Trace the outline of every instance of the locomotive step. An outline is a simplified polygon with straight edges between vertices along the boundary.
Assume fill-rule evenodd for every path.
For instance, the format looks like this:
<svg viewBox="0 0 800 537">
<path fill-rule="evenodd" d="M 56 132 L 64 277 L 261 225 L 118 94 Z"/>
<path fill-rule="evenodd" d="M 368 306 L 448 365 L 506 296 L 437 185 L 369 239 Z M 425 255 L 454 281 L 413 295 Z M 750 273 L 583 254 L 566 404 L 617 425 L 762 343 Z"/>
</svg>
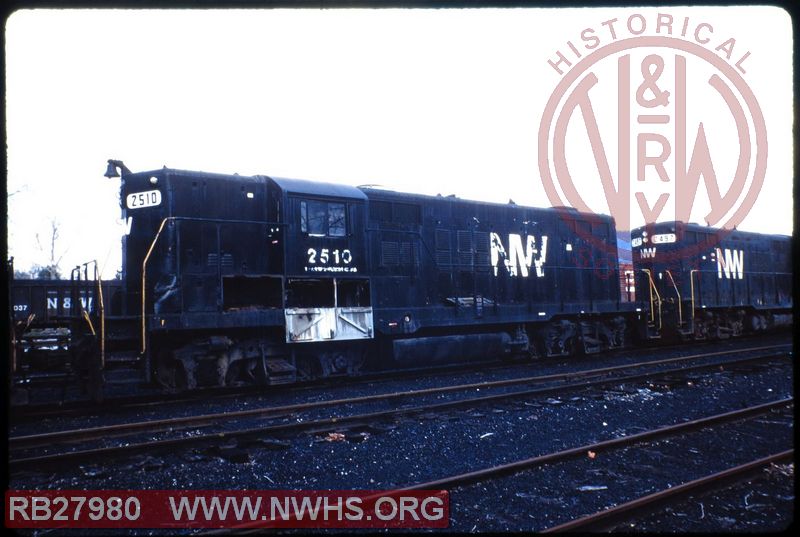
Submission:
<svg viewBox="0 0 800 537">
<path fill-rule="evenodd" d="M 115 353 L 132 351 L 136 350 L 138 352 L 140 345 L 140 341 L 131 339 L 106 339 L 105 343 L 106 351 Z"/>
<path fill-rule="evenodd" d="M 75 321 L 79 321 L 83 318 L 78 315 L 55 315 L 49 318 L 53 321 L 58 324 L 67 324 Z"/>
<path fill-rule="evenodd" d="M 107 322 L 120 321 L 136 321 L 137 323 L 140 321 L 141 317 L 137 315 L 106 315 L 105 318 Z"/>
<path fill-rule="evenodd" d="M 39 333 L 27 333 L 20 337 L 23 340 L 28 340 L 32 341 L 39 340 L 63 340 L 67 341 L 71 338 L 70 334 L 56 333 L 47 334 Z"/>
<path fill-rule="evenodd" d="M 132 368 L 120 368 L 118 369 L 105 370 L 103 374 L 103 378 L 106 384 L 114 384 L 118 385 L 125 384 L 138 384 L 144 382 L 144 377 L 141 370 Z"/>
<path fill-rule="evenodd" d="M 136 351 L 140 348 L 140 344 L 138 341 L 126 340 L 106 340 L 105 345 L 107 352 L 114 353 L 123 352 Z"/>
<path fill-rule="evenodd" d="M 296 368 L 284 359 L 267 359 L 266 362 L 267 368 L 269 375 L 269 379 L 268 383 L 271 385 L 285 384 L 294 382 L 296 378 Z"/>
<path fill-rule="evenodd" d="M 118 352 L 108 353 L 105 358 L 106 364 L 112 363 L 137 363 L 141 362 L 141 355 L 136 351 L 126 351 L 122 352 Z"/>
</svg>

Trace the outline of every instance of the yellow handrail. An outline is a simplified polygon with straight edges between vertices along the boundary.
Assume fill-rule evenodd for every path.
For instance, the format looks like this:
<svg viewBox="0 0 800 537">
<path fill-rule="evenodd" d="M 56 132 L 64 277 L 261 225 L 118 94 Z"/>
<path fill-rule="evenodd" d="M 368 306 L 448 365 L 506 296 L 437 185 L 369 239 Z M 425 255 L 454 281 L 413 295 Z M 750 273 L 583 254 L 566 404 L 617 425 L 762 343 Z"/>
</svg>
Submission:
<svg viewBox="0 0 800 537">
<path fill-rule="evenodd" d="M 691 294 L 692 318 L 693 327 L 694 329 L 695 311 L 694 285 L 693 277 L 693 273 L 701 271 L 698 269 L 691 269 L 690 272 L 690 290 Z"/>
<path fill-rule="evenodd" d="M 647 269 L 640 269 L 648 275 L 649 283 L 648 287 L 650 299 L 650 307 L 649 309 L 651 318 L 651 322 L 654 322 L 655 316 L 653 305 L 653 299 L 652 280 L 650 275 L 650 271 Z"/>
<path fill-rule="evenodd" d="M 93 264 L 94 276 L 97 286 L 98 310 L 100 321 L 100 370 L 104 369 L 105 363 L 105 336 L 104 301 L 102 289 L 102 283 L 100 278 L 97 259 L 88 262 L 82 265 L 86 267 L 85 272 L 85 278 L 88 282 L 88 266 Z M 96 336 L 96 332 L 92 323 L 88 315 L 84 309 L 81 302 L 81 308 L 82 314 L 88 323 L 93 335 Z"/>
<path fill-rule="evenodd" d="M 650 295 L 650 301 L 651 321 L 655 322 L 655 314 L 653 306 L 653 290 L 656 294 L 659 314 L 659 324 L 658 329 L 661 330 L 662 323 L 661 306 L 661 298 L 656 287 L 652 277 L 651 271 L 648 269 L 640 269 L 648 275 Z"/>
<path fill-rule="evenodd" d="M 143 261 L 142 266 L 142 286 L 141 309 L 142 313 L 141 326 L 141 354 L 144 354 L 146 350 L 146 267 L 150 256 L 162 232 L 165 225 L 168 220 L 172 220 L 176 217 L 165 217 L 162 221 L 157 232 Z"/>
<path fill-rule="evenodd" d="M 104 315 L 104 302 L 102 288 L 102 284 L 96 262 L 95 263 L 95 276 L 98 287 L 99 310 L 100 320 L 100 350 L 101 370 L 104 369 L 105 363 L 105 338 Z"/>
<path fill-rule="evenodd" d="M 94 337 L 96 333 L 96 332 L 90 318 L 88 313 L 86 310 L 82 310 L 82 315 L 88 324 L 91 332 Z"/>
<path fill-rule="evenodd" d="M 675 290 L 678 300 L 679 325 L 682 325 L 683 321 L 682 320 L 682 310 L 681 297 L 676 284 L 672 275 L 669 270 L 664 270 L 669 277 Z"/>
</svg>

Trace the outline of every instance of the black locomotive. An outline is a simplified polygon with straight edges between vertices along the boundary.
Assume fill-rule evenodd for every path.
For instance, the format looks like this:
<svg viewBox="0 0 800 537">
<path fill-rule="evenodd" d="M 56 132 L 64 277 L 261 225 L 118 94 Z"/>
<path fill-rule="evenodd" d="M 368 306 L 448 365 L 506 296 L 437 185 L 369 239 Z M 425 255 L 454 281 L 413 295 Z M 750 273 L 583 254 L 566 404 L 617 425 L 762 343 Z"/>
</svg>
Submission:
<svg viewBox="0 0 800 537">
<path fill-rule="evenodd" d="M 668 334 L 697 339 L 737 336 L 747 331 L 761 331 L 792 324 L 792 271 L 790 238 L 730 230 L 719 230 L 695 224 L 670 222 L 656 224 L 633 230 L 631 243 L 637 268 L 637 286 L 651 327 L 655 328 L 657 334 Z"/>
<path fill-rule="evenodd" d="M 107 177 L 121 176 L 120 205 L 129 231 L 122 241 L 122 279 L 99 282 L 94 265 L 77 266 L 68 281 L 12 280 L 12 379 L 18 393 L 42 378 L 81 383 L 97 398 L 109 395 L 118 383 L 143 382 L 175 389 L 214 385 L 277 384 L 384 368 L 420 367 L 500 356 L 546 356 L 591 353 L 632 344 L 635 340 L 662 337 L 723 337 L 791 322 L 791 283 L 790 238 L 734 232 L 719 243 L 713 229 L 679 223 L 659 224 L 632 232 L 639 301 L 631 303 L 621 291 L 615 227 L 612 217 L 580 213 L 566 208 L 544 209 L 410 194 L 274 177 L 213 174 L 166 169 L 132 174 L 121 162 L 110 160 Z M 699 245 L 696 258 L 671 260 L 665 253 L 688 242 Z M 712 254 L 736 275 L 723 280 L 718 265 L 706 260 Z M 649 256 L 655 236 L 667 236 L 654 254 Z"/>
</svg>

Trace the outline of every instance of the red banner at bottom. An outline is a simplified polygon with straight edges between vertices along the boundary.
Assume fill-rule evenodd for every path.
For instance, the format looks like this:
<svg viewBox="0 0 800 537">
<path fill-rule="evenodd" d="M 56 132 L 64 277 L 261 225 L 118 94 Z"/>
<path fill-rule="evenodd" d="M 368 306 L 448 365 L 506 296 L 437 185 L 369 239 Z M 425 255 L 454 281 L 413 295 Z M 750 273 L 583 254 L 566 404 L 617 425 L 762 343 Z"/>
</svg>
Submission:
<svg viewBox="0 0 800 537">
<path fill-rule="evenodd" d="M 5 494 L 5 523 L 7 528 L 235 528 L 239 527 L 310 528 L 447 528 L 449 521 L 449 494 L 443 490 L 405 491 L 327 491 L 155 490 L 11 490 Z"/>
</svg>

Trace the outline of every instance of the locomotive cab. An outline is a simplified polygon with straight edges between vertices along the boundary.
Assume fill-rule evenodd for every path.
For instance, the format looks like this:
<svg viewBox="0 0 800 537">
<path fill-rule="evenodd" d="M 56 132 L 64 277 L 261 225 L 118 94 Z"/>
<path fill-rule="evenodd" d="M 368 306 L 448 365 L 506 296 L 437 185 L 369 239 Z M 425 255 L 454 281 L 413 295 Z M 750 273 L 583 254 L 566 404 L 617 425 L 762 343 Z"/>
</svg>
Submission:
<svg viewBox="0 0 800 537">
<path fill-rule="evenodd" d="M 280 383 L 320 374 L 347 373 L 359 366 L 364 350 L 337 349 L 339 340 L 352 347 L 353 340 L 373 339 L 372 307 L 365 248 L 366 196 L 357 188 L 273 177 L 212 174 L 167 169 L 138 174 L 126 174 L 122 187 L 123 217 L 129 218 L 130 232 L 126 239 L 124 264 L 129 311 L 141 313 L 140 353 L 149 363 L 144 367 L 172 387 L 172 377 L 183 377 L 187 386 L 250 381 Z M 321 343 L 324 352 L 314 346 L 307 343 Z M 311 366 L 297 367 L 302 362 L 313 362 Z"/>
<path fill-rule="evenodd" d="M 340 185 L 323 184 L 291 179 L 270 178 L 282 193 L 286 209 L 287 241 L 293 247 L 287 252 L 285 317 L 286 329 L 286 343 L 299 343 L 367 339 L 373 338 L 373 319 L 369 280 L 366 269 L 365 218 L 366 196 L 357 188 Z"/>
</svg>

